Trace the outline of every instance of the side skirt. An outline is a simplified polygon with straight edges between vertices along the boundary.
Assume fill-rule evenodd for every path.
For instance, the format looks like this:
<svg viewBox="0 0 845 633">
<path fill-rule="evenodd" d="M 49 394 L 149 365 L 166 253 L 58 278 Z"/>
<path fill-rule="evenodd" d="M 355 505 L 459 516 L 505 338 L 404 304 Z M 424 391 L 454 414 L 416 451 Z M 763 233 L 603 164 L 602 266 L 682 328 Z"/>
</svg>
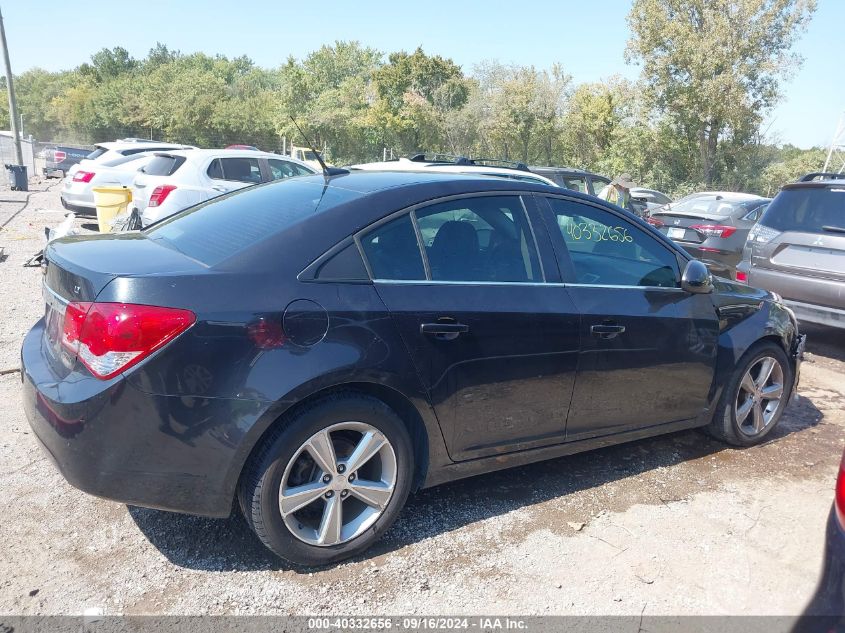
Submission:
<svg viewBox="0 0 845 633">
<path fill-rule="evenodd" d="M 564 456 L 664 434 L 705 426 L 710 421 L 706 415 L 691 419 L 667 423 L 619 433 L 518 452 L 492 456 L 451 464 L 433 471 L 430 470 L 422 488 L 427 488 L 455 480 Z"/>
</svg>

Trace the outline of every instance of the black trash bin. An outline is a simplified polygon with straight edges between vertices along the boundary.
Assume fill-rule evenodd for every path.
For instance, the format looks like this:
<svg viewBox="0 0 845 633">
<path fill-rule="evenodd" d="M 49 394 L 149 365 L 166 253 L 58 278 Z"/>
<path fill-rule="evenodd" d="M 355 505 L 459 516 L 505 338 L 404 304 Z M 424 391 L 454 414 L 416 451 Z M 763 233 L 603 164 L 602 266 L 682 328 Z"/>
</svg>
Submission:
<svg viewBox="0 0 845 633">
<path fill-rule="evenodd" d="M 15 191 L 28 191 L 28 184 L 27 167 L 23 165 L 5 164 L 11 189 Z"/>
</svg>

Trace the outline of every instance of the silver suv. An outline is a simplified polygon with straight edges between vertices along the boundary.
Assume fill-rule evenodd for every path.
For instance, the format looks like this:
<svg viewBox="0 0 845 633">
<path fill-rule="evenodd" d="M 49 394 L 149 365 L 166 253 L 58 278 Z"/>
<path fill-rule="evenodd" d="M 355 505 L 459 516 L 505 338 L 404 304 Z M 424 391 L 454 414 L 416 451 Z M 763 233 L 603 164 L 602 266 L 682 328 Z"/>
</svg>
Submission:
<svg viewBox="0 0 845 633">
<path fill-rule="evenodd" d="M 799 319 L 804 321 L 845 328 L 845 174 L 812 173 L 807 175 L 797 182 L 784 186 L 772 202 L 756 226 L 750 231 L 743 253 L 743 259 L 737 267 L 737 280 L 780 294 Z"/>
</svg>

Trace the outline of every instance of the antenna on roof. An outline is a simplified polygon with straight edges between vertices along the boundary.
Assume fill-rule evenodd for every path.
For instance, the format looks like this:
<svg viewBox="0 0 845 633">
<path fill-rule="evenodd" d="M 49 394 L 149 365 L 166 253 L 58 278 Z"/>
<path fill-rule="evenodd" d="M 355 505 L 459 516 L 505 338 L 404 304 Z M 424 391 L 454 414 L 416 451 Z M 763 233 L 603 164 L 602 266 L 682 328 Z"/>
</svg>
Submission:
<svg viewBox="0 0 845 633">
<path fill-rule="evenodd" d="M 334 167 L 328 167 L 324 161 L 320 153 L 311 141 L 302 130 L 293 116 L 288 116 L 293 123 L 308 146 L 314 154 L 323 171 L 323 175 L 327 178 L 334 175 L 338 175 L 349 174 L 348 170 Z"/>
</svg>

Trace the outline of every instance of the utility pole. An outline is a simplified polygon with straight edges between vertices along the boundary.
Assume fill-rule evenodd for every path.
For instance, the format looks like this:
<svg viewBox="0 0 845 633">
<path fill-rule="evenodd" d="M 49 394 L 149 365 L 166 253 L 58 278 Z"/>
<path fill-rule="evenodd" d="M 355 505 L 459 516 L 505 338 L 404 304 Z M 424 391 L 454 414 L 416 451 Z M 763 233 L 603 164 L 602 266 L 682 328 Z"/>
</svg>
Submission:
<svg viewBox="0 0 845 633">
<path fill-rule="evenodd" d="M 845 172 L 845 112 L 843 112 L 831 142 L 823 170 L 825 172 L 832 172 L 841 173 Z"/>
<path fill-rule="evenodd" d="M 11 129 L 15 148 L 16 164 L 23 165 L 23 158 L 20 137 L 18 127 L 18 117 L 17 108 L 13 84 L 13 79 L 4 25 L 2 16 L 2 12 L 0 9 L 0 46 L 2 46 L 5 67 L 9 105 L 9 113 Z"/>
</svg>

